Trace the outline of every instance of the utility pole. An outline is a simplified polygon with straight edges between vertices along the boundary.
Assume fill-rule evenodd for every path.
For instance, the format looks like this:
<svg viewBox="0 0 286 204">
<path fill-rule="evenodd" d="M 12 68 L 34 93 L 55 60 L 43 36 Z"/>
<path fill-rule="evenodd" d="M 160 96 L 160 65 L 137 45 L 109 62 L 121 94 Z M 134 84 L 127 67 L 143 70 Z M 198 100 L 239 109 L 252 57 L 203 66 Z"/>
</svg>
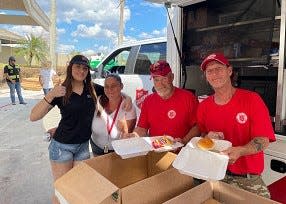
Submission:
<svg viewBox="0 0 286 204">
<path fill-rule="evenodd" d="M 125 0 L 120 0 L 120 15 L 119 28 L 118 43 L 118 45 L 121 45 L 123 41 L 124 31 L 124 12 Z"/>
<path fill-rule="evenodd" d="M 49 30 L 51 32 L 49 33 L 50 39 L 50 52 L 51 68 L 53 68 L 55 71 L 57 67 L 55 47 L 56 43 L 56 0 L 51 0 L 51 4 L 50 19 L 51 22 Z"/>
</svg>

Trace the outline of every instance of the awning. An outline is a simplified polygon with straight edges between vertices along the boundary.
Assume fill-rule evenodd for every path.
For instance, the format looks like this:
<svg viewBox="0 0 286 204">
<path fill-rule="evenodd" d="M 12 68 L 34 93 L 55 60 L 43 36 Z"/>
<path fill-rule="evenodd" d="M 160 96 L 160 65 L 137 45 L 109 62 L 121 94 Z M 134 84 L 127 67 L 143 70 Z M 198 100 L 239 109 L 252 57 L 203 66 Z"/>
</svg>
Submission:
<svg viewBox="0 0 286 204">
<path fill-rule="evenodd" d="M 36 0 L 1 0 L 0 3 L 0 9 L 3 10 L 7 10 L 22 11 L 26 13 L 28 15 L 14 15 L 0 14 L 0 24 L 6 24 L 25 25 L 42 26 L 46 31 L 50 31 L 49 30 L 50 21 L 48 17 L 35 1 Z"/>
<path fill-rule="evenodd" d="M 19 42 L 19 41 L 24 39 L 23 37 L 16 34 L 12 32 L 2 29 L 0 29 L 0 38 L 2 46 L 4 44 L 11 44 Z"/>
</svg>

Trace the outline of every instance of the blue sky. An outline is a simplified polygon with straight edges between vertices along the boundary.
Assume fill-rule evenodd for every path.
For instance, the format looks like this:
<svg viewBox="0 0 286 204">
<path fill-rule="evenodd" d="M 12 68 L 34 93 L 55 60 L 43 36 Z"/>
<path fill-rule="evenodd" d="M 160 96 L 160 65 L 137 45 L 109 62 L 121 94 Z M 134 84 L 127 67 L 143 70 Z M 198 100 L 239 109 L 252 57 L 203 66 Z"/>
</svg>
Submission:
<svg viewBox="0 0 286 204">
<path fill-rule="evenodd" d="M 93 53 L 102 52 L 106 53 L 117 45 L 117 39 L 119 23 L 119 6 L 120 0 L 57 0 L 57 34 L 58 38 L 57 43 L 57 51 L 62 52 L 69 53 L 74 50 L 82 52 L 84 54 L 90 55 Z M 125 22 L 124 41 L 145 39 L 166 36 L 166 23 L 167 21 L 165 8 L 161 5 L 157 4 L 153 4 L 142 0 L 125 0 L 125 5 L 124 16 Z M 21 35 L 25 35 L 32 32 L 34 35 L 43 36 L 48 40 L 48 33 L 39 27 L 8 25 L 0 25 L 1 27 Z M 48 16 L 50 9 L 50 0 L 35 0 Z M 10 11 L 1 11 L 3 14 Z"/>
</svg>

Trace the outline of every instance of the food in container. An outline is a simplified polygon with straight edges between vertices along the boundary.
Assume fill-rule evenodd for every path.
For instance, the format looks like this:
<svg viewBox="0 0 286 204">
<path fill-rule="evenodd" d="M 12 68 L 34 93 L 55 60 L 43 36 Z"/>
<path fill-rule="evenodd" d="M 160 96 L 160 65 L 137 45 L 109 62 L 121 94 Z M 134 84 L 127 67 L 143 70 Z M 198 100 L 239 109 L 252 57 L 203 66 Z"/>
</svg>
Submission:
<svg viewBox="0 0 286 204">
<path fill-rule="evenodd" d="M 167 146 L 172 146 L 174 143 L 171 139 L 165 136 L 162 137 L 157 139 L 156 138 L 153 142 L 152 140 L 152 146 L 156 149 Z"/>
</svg>

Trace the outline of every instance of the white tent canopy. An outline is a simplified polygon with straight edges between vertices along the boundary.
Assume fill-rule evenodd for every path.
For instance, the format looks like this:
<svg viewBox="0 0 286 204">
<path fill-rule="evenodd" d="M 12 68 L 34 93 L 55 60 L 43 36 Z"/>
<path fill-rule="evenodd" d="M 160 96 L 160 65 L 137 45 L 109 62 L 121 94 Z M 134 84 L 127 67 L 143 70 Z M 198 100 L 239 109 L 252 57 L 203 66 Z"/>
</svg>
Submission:
<svg viewBox="0 0 286 204">
<path fill-rule="evenodd" d="M 23 25 L 27 25 L 42 26 L 45 30 L 49 31 L 50 21 L 49 19 L 43 11 L 36 2 L 35 0 L 1 0 L 0 3 L 0 9 L 4 10 L 8 10 L 21 11 L 25 12 L 28 15 L 14 15 L 0 14 L 0 24 L 8 24 Z"/>
</svg>

